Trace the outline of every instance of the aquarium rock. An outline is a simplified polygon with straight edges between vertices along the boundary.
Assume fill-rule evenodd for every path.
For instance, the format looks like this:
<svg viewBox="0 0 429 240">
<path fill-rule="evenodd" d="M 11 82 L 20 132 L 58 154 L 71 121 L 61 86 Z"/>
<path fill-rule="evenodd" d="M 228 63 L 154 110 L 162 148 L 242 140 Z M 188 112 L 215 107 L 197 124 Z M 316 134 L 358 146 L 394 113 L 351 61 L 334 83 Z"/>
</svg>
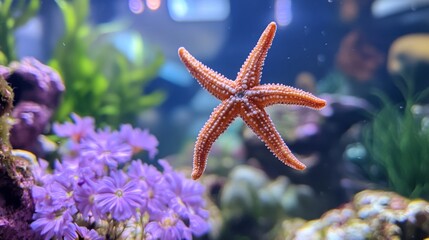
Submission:
<svg viewBox="0 0 429 240">
<path fill-rule="evenodd" d="M 10 141 L 13 147 L 19 149 L 25 149 L 35 153 L 39 153 L 43 151 L 38 141 L 37 141 L 39 136 L 44 130 L 49 122 L 50 118 L 53 112 L 45 106 L 32 102 L 25 101 L 19 103 L 14 109 L 12 113 L 12 117 L 14 118 L 14 124 L 11 130 L 11 137 Z"/>
<path fill-rule="evenodd" d="M 31 172 L 30 162 L 21 157 L 13 156 L 11 152 L 11 147 L 9 143 L 9 134 L 10 124 L 9 119 L 13 98 L 13 94 L 12 90 L 5 81 L 2 75 L 0 78 L 1 108 L 0 115 L 0 201 L 0 239 L 37 239 L 29 226 L 34 210 L 34 206 L 31 194 L 31 188 L 34 182 Z"/>
<path fill-rule="evenodd" d="M 14 108 L 11 114 L 15 119 L 11 132 L 11 143 L 14 148 L 18 148 L 33 152 L 39 156 L 43 154 L 42 145 L 37 139 L 43 132 L 47 126 L 51 117 L 58 106 L 61 96 L 65 89 L 63 82 L 60 76 L 56 71 L 40 62 L 34 58 L 28 57 L 23 58 L 21 62 L 12 62 L 9 67 L 0 67 L 0 75 L 3 76 L 13 89 L 15 97 L 14 100 Z"/>
<path fill-rule="evenodd" d="M 44 105 L 51 109 L 55 109 L 59 103 L 61 95 L 65 89 L 63 82 L 59 74 L 54 70 L 48 66 L 43 64 L 34 58 L 26 57 L 20 62 L 12 62 L 10 65 L 10 72 L 6 79 L 15 91 L 15 103 L 18 103 L 22 101 L 29 101 Z"/>
<path fill-rule="evenodd" d="M 0 169 L 0 239 L 38 239 L 29 226 L 32 219 L 32 215 L 34 211 L 34 205 L 31 193 L 31 187 L 33 186 L 34 180 L 30 171 L 30 163 L 25 159 L 9 155 L 2 152 L 0 155 L 1 158 Z"/>
<path fill-rule="evenodd" d="M 396 39 L 389 49 L 388 63 L 387 66 L 390 73 L 394 75 L 397 74 L 399 75 L 403 73 L 403 71 L 421 62 L 429 64 L 429 46 L 427 43 L 429 40 L 429 34 L 409 34 Z"/>
</svg>

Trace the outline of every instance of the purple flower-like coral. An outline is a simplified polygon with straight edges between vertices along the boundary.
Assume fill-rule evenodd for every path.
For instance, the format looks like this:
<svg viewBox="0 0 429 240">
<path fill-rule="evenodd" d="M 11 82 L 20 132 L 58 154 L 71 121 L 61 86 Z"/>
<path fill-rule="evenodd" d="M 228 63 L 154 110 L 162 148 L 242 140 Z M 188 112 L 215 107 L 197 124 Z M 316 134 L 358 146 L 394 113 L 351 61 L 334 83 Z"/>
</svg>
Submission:
<svg viewBox="0 0 429 240">
<path fill-rule="evenodd" d="M 55 169 L 50 173 L 45 160 L 40 160 L 39 166 L 34 167 L 33 171 L 37 185 L 33 187 L 33 196 L 36 207 L 32 228 L 45 239 L 76 239 L 78 236 L 83 239 L 102 239 L 108 236 L 112 239 L 120 239 L 134 237 L 126 234 L 138 233 L 137 229 L 142 229 L 140 239 L 192 239 L 192 235 L 199 236 L 209 232 L 208 215 L 203 197 L 204 189 L 202 185 L 189 179 L 174 171 L 166 161 L 161 160 L 162 172 L 155 167 L 140 160 L 132 160 L 132 157 L 142 151 L 146 151 L 152 159 L 157 152 L 158 140 L 146 130 L 135 129 L 128 125 L 122 125 L 118 132 L 109 129 L 95 130 L 93 119 L 88 117 L 82 118 L 73 113 L 73 123 L 55 124 L 54 129 L 57 135 L 65 138 L 62 159 L 55 163 Z"/>
</svg>

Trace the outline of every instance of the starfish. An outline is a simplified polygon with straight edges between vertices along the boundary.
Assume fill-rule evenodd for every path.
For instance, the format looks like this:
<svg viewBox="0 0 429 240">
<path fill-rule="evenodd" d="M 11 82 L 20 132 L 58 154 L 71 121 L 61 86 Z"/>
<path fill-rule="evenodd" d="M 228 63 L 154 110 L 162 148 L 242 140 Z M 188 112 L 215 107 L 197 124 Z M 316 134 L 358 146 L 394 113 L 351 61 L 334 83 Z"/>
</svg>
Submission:
<svg viewBox="0 0 429 240">
<path fill-rule="evenodd" d="M 285 164 L 297 170 L 303 170 L 307 167 L 298 160 L 284 142 L 264 108 L 274 104 L 288 104 L 299 105 L 315 109 L 321 109 L 326 105 L 326 101 L 304 91 L 292 87 L 279 84 L 260 84 L 262 69 L 267 53 L 272 43 L 277 28 L 276 23 L 272 22 L 265 29 L 256 45 L 247 58 L 234 81 L 229 79 L 209 68 L 194 58 L 185 48 L 181 47 L 177 50 L 180 58 L 190 73 L 199 83 L 205 89 L 221 101 L 221 102 L 213 111 L 208 120 L 199 133 L 196 142 L 194 150 L 192 178 L 195 180 L 201 177 L 206 167 L 209 152 L 213 144 L 216 140 L 227 128 L 235 118 L 241 117 L 244 121 L 265 144 L 272 153 L 281 161 Z"/>
</svg>

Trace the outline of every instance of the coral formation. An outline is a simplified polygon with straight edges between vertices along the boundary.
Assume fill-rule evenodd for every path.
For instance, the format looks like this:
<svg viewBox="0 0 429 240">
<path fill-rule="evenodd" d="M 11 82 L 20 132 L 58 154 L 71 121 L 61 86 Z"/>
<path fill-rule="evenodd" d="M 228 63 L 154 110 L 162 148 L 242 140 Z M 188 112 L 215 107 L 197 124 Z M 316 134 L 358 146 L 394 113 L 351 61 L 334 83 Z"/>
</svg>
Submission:
<svg viewBox="0 0 429 240">
<path fill-rule="evenodd" d="M 375 190 L 366 190 L 356 194 L 352 201 L 339 208 L 328 211 L 319 219 L 306 222 L 297 228 L 293 234 L 290 233 L 291 229 L 284 229 L 283 239 L 296 239 L 357 239 L 423 239 L 429 237 L 429 202 L 420 199 L 410 200 L 395 193 Z M 286 220 L 284 226 L 288 225 Z"/>
<path fill-rule="evenodd" d="M 307 186 L 292 184 L 286 177 L 282 176 L 271 181 L 264 172 L 254 167 L 247 165 L 240 165 L 232 169 L 221 190 L 219 198 L 221 203 L 219 203 L 223 220 L 223 226 L 220 239 L 227 239 L 250 238 L 260 239 L 266 237 L 271 240 L 270 235 L 276 224 L 284 219 L 293 216 L 302 216 L 306 217 L 314 211 L 317 203 L 322 204 L 314 195 L 313 190 Z"/>
</svg>

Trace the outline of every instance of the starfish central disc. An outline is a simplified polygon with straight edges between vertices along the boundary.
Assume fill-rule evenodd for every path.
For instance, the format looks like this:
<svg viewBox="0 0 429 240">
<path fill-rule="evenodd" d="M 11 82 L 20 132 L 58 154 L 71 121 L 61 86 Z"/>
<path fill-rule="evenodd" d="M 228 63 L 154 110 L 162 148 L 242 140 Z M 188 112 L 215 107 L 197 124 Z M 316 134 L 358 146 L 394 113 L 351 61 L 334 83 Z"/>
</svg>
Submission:
<svg viewBox="0 0 429 240">
<path fill-rule="evenodd" d="M 245 97 L 245 93 L 246 92 L 242 91 L 240 92 L 239 92 L 235 95 L 236 97 L 241 99 L 241 98 Z"/>
<path fill-rule="evenodd" d="M 241 117 L 244 121 L 266 145 L 275 156 L 285 164 L 295 169 L 300 170 L 305 169 L 305 165 L 296 158 L 284 142 L 265 110 L 265 107 L 275 104 L 286 104 L 299 105 L 315 109 L 321 109 L 326 105 L 326 101 L 315 96 L 310 93 L 288 86 L 280 84 L 260 84 L 263 64 L 276 32 L 276 24 L 272 21 L 262 34 L 256 45 L 242 66 L 235 80 L 231 80 L 209 68 L 197 60 L 183 47 L 179 48 L 178 53 L 180 58 L 191 74 L 200 84 L 204 88 L 214 96 L 222 101 L 213 111 L 208 120 L 198 135 L 194 150 L 193 168 L 192 177 L 195 180 L 201 177 L 205 169 L 209 152 L 213 144 L 216 140 L 227 128 L 235 118 Z"/>
</svg>

